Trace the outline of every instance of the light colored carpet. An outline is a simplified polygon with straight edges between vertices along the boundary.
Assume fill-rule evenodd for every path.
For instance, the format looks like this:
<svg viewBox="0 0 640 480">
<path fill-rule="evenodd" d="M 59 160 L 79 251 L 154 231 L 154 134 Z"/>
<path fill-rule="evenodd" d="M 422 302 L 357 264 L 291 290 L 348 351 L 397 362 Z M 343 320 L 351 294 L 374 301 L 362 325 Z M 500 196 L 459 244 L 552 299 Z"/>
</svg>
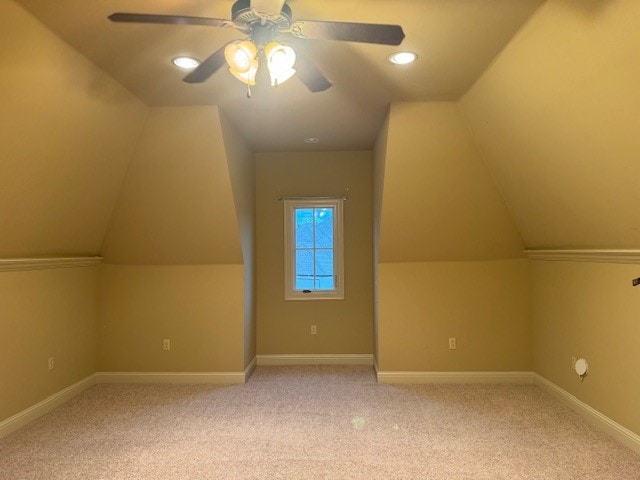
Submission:
<svg viewBox="0 0 640 480">
<path fill-rule="evenodd" d="M 258 367 L 247 384 L 236 386 L 185 385 L 97 385 L 45 416 L 0 441 L 0 476 L 1 480 L 54 479 L 155 479 L 261 479 L 413 479 L 576 479 L 613 480 L 640 479 L 640 457 L 596 430 L 540 389 L 529 385 L 446 385 L 392 386 L 376 384 L 371 367 L 264 367 Z"/>
</svg>

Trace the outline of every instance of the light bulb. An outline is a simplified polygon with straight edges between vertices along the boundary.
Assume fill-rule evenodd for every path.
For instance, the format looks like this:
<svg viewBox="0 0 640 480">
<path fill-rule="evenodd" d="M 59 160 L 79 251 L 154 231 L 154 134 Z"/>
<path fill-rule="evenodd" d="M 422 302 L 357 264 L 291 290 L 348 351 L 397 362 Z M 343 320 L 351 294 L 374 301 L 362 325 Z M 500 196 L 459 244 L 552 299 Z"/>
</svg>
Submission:
<svg viewBox="0 0 640 480">
<path fill-rule="evenodd" d="M 246 71 L 250 65 L 251 61 L 248 52 L 241 48 L 235 50 L 233 57 L 233 62 L 235 67 L 239 70 Z"/>
<path fill-rule="evenodd" d="M 238 72 L 246 72 L 251 68 L 253 60 L 256 59 L 257 53 L 257 48 L 249 39 L 244 41 L 236 41 L 228 44 L 225 48 L 225 58 L 230 68 Z"/>
<path fill-rule="evenodd" d="M 274 42 L 271 42 L 265 46 L 264 51 L 267 62 L 267 66 L 270 74 L 272 86 L 280 85 L 293 76 L 297 72 L 292 68 L 295 63 L 296 58 L 295 51 L 291 47 Z"/>
</svg>

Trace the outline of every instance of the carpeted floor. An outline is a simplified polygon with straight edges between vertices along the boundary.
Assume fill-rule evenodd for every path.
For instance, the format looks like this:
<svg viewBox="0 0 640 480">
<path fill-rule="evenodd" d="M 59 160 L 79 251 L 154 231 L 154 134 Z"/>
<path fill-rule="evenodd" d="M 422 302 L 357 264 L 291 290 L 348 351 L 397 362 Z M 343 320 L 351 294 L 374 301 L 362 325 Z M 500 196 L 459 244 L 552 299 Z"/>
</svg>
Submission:
<svg viewBox="0 0 640 480">
<path fill-rule="evenodd" d="M 106 480 L 219 479 L 360 479 L 364 480 L 423 479 L 475 479 L 640 480 L 640 457 L 596 430 L 537 387 L 529 385 L 445 385 L 393 386 L 376 384 L 371 367 L 260 367 L 244 386 L 185 385 L 97 385 L 40 419 L 0 440 L 0 476 L 1 480 L 58 479 Z"/>
</svg>

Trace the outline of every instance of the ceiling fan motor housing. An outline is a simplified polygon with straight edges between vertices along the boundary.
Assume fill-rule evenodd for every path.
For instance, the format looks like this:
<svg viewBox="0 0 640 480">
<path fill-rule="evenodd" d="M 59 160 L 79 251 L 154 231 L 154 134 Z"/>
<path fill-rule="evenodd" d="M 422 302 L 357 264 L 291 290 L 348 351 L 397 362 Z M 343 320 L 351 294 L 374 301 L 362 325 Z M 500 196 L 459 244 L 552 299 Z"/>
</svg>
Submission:
<svg viewBox="0 0 640 480">
<path fill-rule="evenodd" d="M 268 15 L 257 11 L 251 8 L 251 0 L 237 0 L 232 7 L 232 20 L 238 28 L 249 33 L 259 30 L 259 27 L 269 27 L 275 34 L 279 30 L 286 30 L 290 28 L 292 21 L 292 14 L 291 9 L 287 4 L 283 4 L 282 10 L 276 15 Z"/>
</svg>

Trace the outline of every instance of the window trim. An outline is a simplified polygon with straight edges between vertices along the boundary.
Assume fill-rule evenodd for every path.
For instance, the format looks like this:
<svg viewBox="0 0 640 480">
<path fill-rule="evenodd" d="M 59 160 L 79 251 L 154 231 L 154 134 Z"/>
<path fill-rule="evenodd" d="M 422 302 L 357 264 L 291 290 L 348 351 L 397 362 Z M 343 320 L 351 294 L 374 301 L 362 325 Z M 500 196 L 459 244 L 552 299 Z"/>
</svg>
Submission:
<svg viewBox="0 0 640 480">
<path fill-rule="evenodd" d="M 284 199 L 284 252 L 285 286 L 285 300 L 344 300 L 344 261 L 343 214 L 343 198 L 311 198 L 300 198 Z M 294 210 L 300 208 L 324 208 L 334 208 L 333 223 L 333 232 L 334 242 L 333 257 L 335 282 L 336 288 L 332 290 L 313 290 L 307 293 L 295 289 L 295 231 Z"/>
</svg>

